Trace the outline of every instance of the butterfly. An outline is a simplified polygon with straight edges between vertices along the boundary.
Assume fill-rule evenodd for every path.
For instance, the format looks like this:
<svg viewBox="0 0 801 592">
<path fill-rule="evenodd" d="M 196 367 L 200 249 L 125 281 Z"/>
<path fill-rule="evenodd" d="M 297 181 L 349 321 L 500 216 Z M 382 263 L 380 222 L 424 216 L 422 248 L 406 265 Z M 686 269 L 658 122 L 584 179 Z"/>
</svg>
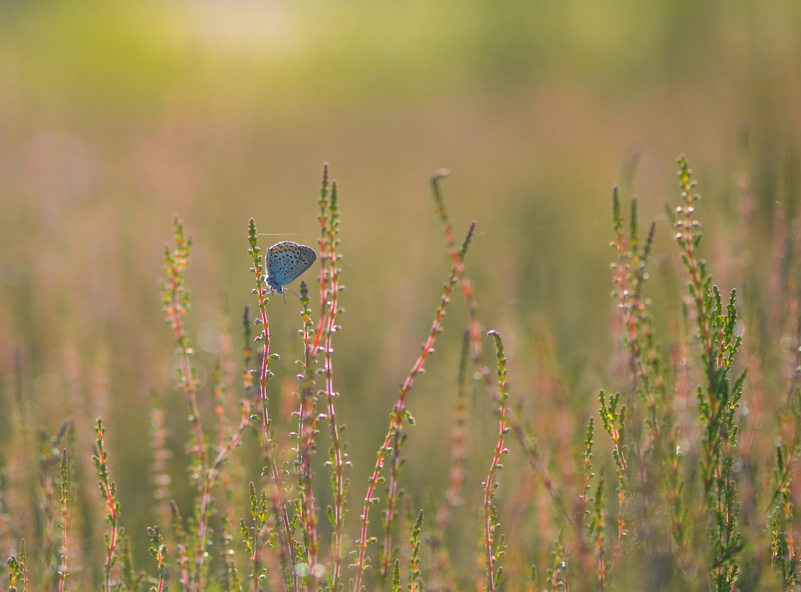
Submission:
<svg viewBox="0 0 801 592">
<path fill-rule="evenodd" d="M 289 241 L 283 241 L 271 246 L 268 250 L 266 261 L 267 284 L 274 293 L 283 293 L 284 286 L 297 278 L 310 268 L 317 258 L 316 252 L 310 247 Z"/>
</svg>

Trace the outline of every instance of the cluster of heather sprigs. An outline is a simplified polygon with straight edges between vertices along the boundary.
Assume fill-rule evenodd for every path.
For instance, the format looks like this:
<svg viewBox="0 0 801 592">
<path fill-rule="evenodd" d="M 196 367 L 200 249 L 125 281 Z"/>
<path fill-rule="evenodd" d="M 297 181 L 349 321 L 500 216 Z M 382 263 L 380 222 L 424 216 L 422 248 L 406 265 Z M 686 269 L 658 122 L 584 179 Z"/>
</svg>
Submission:
<svg viewBox="0 0 801 592">
<path fill-rule="evenodd" d="M 466 264 L 477 224 L 456 230 L 446 204 L 442 171 L 432 176 L 431 191 L 450 267 L 419 351 L 386 412 L 386 427 L 365 482 L 355 483 L 347 435 L 361 426 L 341 423 L 339 373 L 358 361 L 338 357 L 337 333 L 348 323 L 341 306 L 340 196 L 325 166 L 319 198 L 319 304 L 315 307 L 306 282 L 299 284 L 297 380 L 290 389 L 278 382 L 271 368 L 275 361 L 264 250 L 253 219 L 247 229 L 254 306 L 243 311 L 240 335 L 224 334 L 207 401 L 196 371 L 187 270 L 192 260 L 192 241 L 179 218 L 175 220 L 173 242 L 164 252 L 163 311 L 176 345 L 177 390 L 186 408 L 185 468 L 174 471 L 162 395 L 152 396 L 150 414 L 151 479 L 139 493 L 151 497 L 153 523 L 128 523 L 114 477 L 124 471 L 106 445 L 107 426 L 98 418 L 94 430 L 94 493 L 83 488 L 86 463 L 72 421 L 51 436 L 30 426 L 25 400 L 14 401 L 4 477 L 0 522 L 9 590 L 200 591 L 335 590 L 576 590 L 800 590 L 796 473 L 801 449 L 801 335 L 798 221 L 782 214 L 775 217 L 773 256 L 763 266 L 772 279 L 771 310 L 741 308 L 742 295 L 715 282 L 715 265 L 705 260 L 699 193 L 687 160 L 678 160 L 678 192 L 668 210 L 680 289 L 672 297 L 681 313 L 665 335 L 649 296 L 657 223 L 641 231 L 636 198 L 624 205 L 616 188 L 612 196 L 612 318 L 613 362 L 607 389 L 585 394 L 591 408 L 566 409 L 581 421 L 566 432 L 557 413 L 546 419 L 559 437 L 536 429 L 533 417 L 549 410 L 527 407 L 511 385 L 509 354 L 501 331 L 485 326 Z M 450 435 L 450 447 L 429 451 L 448 460 L 445 487 L 422 498 L 407 478 L 405 446 L 416 425 L 408 404 L 444 330 L 446 314 L 456 302 L 467 315 L 452 389 L 454 405 L 440 418 Z M 485 459 L 469 464 L 477 422 L 494 426 Z M 761 339 L 790 344 L 783 351 L 767 353 L 748 341 L 755 324 L 766 320 Z M 493 410 L 492 416 L 471 417 L 470 393 L 483 398 Z M 769 298 L 752 268 L 747 297 Z M 181 507 L 175 487 L 181 477 L 188 483 L 192 505 Z M 146 539 L 151 557 L 134 559 L 133 540 Z M 740 179 L 740 202 L 753 200 L 747 174 Z M 784 369 L 783 380 L 766 381 L 764 367 Z M 103 544 L 83 544 L 101 531 Z M 532 514 L 537 527 L 523 527 Z M 33 505 L 19 500 L 32 494 Z"/>
</svg>

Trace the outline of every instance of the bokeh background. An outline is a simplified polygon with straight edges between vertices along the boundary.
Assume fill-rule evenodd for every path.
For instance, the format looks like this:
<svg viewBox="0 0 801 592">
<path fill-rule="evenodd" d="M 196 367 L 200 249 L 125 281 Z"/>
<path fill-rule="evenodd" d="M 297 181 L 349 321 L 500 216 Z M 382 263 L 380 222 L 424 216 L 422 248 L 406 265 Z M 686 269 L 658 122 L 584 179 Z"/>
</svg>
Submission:
<svg viewBox="0 0 801 592">
<path fill-rule="evenodd" d="M 420 350 L 448 270 L 447 255 L 429 194 L 429 175 L 443 166 L 451 172 L 442 187 L 459 233 L 474 219 L 478 224 L 468 261 L 484 325 L 501 330 L 507 341 L 513 395 L 526 403 L 545 442 L 554 430 L 550 399 L 558 391 L 572 412 L 557 417 L 578 431 L 609 379 L 615 336 L 611 330 L 611 188 L 620 183 L 624 197 L 638 194 L 643 221 L 658 220 L 653 301 L 669 313 L 681 309 L 675 290 L 663 298 L 659 286 L 675 288 L 677 259 L 664 206 L 677 203 L 676 156 L 686 153 L 700 183 L 710 259 L 727 251 L 725 237 L 737 227 L 737 174 L 747 168 L 755 184 L 754 242 L 767 241 L 775 201 L 795 211 L 801 115 L 801 5 L 791 1 L 692 2 L 683 0 L 635 1 L 489 2 L 477 0 L 381 2 L 103 1 L 0 2 L 0 365 L 4 406 L 21 397 L 30 403 L 30 423 L 54 432 L 68 416 L 75 419 L 87 466 L 95 417 L 105 417 L 123 506 L 134 530 L 152 519 L 152 500 L 142 493 L 151 461 L 146 441 L 149 400 L 154 392 L 165 398 L 175 456 L 180 460 L 186 429 L 183 399 L 174 391 L 174 342 L 162 318 L 159 294 L 163 247 L 171 239 L 173 215 L 179 216 L 195 239 L 188 281 L 193 294 L 192 326 L 201 378 L 211 375 L 222 313 L 238 338 L 241 309 L 254 303 L 246 236 L 248 218 L 255 218 L 264 248 L 282 239 L 316 245 L 319 184 L 324 161 L 338 183 L 342 215 L 343 331 L 337 337 L 337 370 L 358 498 L 400 383 Z M 414 495 L 440 497 L 448 461 L 442 420 L 451 408 L 465 306 L 456 300 L 428 374 L 420 378 L 409 402 L 418 424 L 410 436 L 408 474 Z M 298 305 L 290 296 L 271 301 L 277 389 L 296 373 Z M 476 394 L 474 436 L 490 442 L 495 430 L 489 404 Z M 475 467 L 484 467 L 489 458 L 486 446 Z M 11 429 L 12 414 L 5 414 L 0 427 Z"/>
</svg>

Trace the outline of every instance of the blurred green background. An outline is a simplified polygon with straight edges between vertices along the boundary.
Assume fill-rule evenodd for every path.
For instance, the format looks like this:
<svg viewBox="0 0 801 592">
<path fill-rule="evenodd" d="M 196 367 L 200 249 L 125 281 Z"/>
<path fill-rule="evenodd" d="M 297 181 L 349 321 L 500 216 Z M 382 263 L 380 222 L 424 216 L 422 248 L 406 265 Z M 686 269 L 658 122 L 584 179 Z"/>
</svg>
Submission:
<svg viewBox="0 0 801 592">
<path fill-rule="evenodd" d="M 643 221 L 659 220 L 655 285 L 673 285 L 676 259 L 664 206 L 677 200 L 675 157 L 685 152 L 699 179 L 710 258 L 727 248 L 723 238 L 735 222 L 735 174 L 747 165 L 754 173 L 757 213 L 751 232 L 765 238 L 779 183 L 792 213 L 798 184 L 797 155 L 801 129 L 801 3 L 777 0 L 721 2 L 659 1 L 486 2 L 477 0 L 381 2 L 70 2 L 0 2 L 0 355 L 6 405 L 18 394 L 31 403 L 32 423 L 55 430 L 66 417 L 75 417 L 87 463 L 94 417 L 103 415 L 109 428 L 112 467 L 128 516 L 146 516 L 152 504 L 139 490 L 151 463 L 145 440 L 149 397 L 154 391 L 167 398 L 172 444 L 179 457 L 186 427 L 183 399 L 173 392 L 174 344 L 159 307 L 162 249 L 171 238 L 173 214 L 182 218 L 195 243 L 188 279 L 193 295 L 192 323 L 202 377 L 209 377 L 216 354 L 214 334 L 223 309 L 238 339 L 242 307 L 254 303 L 246 240 L 247 220 L 254 217 L 265 247 L 282 239 L 316 245 L 320 173 L 325 161 L 339 184 L 342 214 L 343 332 L 337 336 L 338 389 L 353 461 L 354 495 L 360 495 L 399 385 L 419 352 L 448 272 L 448 260 L 429 194 L 428 176 L 443 166 L 452 174 L 442 187 L 459 233 L 478 222 L 468 264 L 485 326 L 500 330 L 507 340 L 513 395 L 526 401 L 545 441 L 553 435 L 552 394 L 562 391 L 580 430 L 608 376 L 615 337 L 610 333 L 611 187 L 618 182 L 641 199 Z M 418 421 L 408 444 L 409 477 L 423 490 L 440 496 L 448 460 L 442 418 L 450 413 L 465 306 L 456 299 L 428 374 L 419 378 L 409 404 Z M 273 349 L 282 355 L 274 387 L 293 379 L 299 354 L 297 302 L 272 300 Z M 494 420 L 473 425 L 477 439 L 494 437 Z M 656 304 L 675 311 L 680 302 L 655 290 Z M 490 406 L 478 397 L 477 417 L 491 417 Z M 475 466 L 485 467 L 490 449 L 485 447 Z"/>
</svg>

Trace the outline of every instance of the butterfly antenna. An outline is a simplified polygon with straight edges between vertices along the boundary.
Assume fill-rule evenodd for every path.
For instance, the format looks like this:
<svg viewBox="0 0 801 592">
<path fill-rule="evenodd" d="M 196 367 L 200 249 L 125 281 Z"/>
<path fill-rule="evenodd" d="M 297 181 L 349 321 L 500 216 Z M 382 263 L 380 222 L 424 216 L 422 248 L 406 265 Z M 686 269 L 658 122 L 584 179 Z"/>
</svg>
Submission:
<svg viewBox="0 0 801 592">
<path fill-rule="evenodd" d="M 294 295 L 300 300 L 300 296 L 298 294 L 291 290 L 285 287 L 284 290 L 284 292 L 288 292 L 287 291 Z M 284 296 L 285 298 L 285 295 Z"/>
</svg>

